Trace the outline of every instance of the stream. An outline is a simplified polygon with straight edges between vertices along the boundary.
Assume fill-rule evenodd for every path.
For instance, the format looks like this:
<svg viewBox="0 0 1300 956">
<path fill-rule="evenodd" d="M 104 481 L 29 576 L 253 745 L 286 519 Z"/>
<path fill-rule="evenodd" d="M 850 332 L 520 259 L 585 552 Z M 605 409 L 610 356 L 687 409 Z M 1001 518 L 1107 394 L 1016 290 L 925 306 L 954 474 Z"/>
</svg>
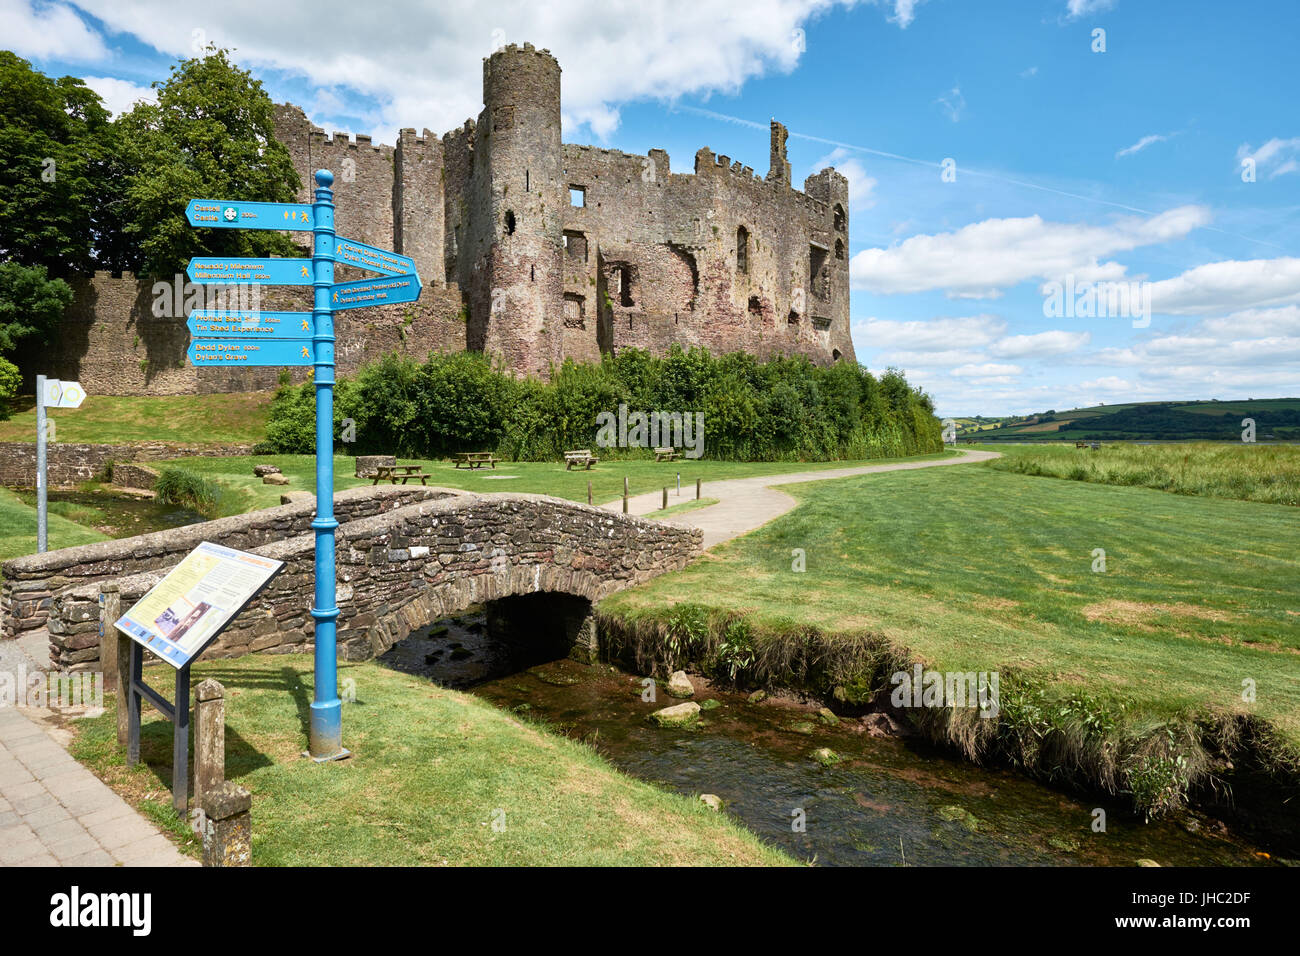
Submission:
<svg viewBox="0 0 1300 956">
<path fill-rule="evenodd" d="M 643 679 L 604 663 L 590 667 L 570 660 L 532 660 L 527 649 L 489 638 L 482 610 L 474 609 L 419 630 L 378 659 L 386 666 L 472 693 L 549 730 L 589 743 L 624 773 L 684 795 L 714 794 L 744 826 L 798 859 L 822 865 L 1056 865 L 1132 866 L 1146 859 L 1164 866 L 1267 865 L 1272 861 L 1213 818 L 1192 812 L 1146 825 L 1126 809 L 1124 796 L 1075 797 L 1008 770 L 978 767 L 917 739 L 871 736 L 858 719 L 842 718 L 832 727 L 818 718 L 816 706 L 776 697 L 752 704 L 744 694 L 717 688 L 692 675 L 697 703 L 716 700 L 695 730 L 660 729 L 647 722 L 648 713 L 678 702 L 658 686 L 655 703 L 645 702 Z M 825 767 L 811 756 L 820 747 L 833 749 L 841 761 Z M 1105 810 L 1105 831 L 1094 833 L 1094 809 Z"/>
</svg>

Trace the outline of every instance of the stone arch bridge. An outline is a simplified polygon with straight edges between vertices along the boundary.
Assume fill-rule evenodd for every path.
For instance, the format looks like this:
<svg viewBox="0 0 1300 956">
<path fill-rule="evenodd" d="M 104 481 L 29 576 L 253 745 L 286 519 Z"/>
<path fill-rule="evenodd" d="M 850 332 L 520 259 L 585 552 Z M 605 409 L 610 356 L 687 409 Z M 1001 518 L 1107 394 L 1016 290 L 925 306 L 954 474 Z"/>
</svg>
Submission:
<svg viewBox="0 0 1300 956">
<path fill-rule="evenodd" d="M 701 552 L 701 533 L 695 529 L 616 514 L 561 499 L 527 494 L 468 494 L 453 489 L 382 486 L 350 489 L 337 494 L 337 587 L 339 655 L 355 661 L 382 653 L 419 628 L 474 604 L 518 597 L 535 613 L 537 600 L 524 595 L 550 595 L 575 657 L 593 660 L 597 650 L 589 603 L 687 564 Z M 252 652 L 283 653 L 309 651 L 314 640 L 311 616 L 314 539 L 310 529 L 314 499 L 156 533 L 18 558 L 3 564 L 3 639 L 48 634 L 51 664 L 58 669 L 89 670 L 99 668 L 100 592 L 117 589 L 124 609 L 141 596 L 197 543 L 206 540 L 284 560 L 285 568 L 229 626 L 203 656 L 208 659 Z"/>
</svg>

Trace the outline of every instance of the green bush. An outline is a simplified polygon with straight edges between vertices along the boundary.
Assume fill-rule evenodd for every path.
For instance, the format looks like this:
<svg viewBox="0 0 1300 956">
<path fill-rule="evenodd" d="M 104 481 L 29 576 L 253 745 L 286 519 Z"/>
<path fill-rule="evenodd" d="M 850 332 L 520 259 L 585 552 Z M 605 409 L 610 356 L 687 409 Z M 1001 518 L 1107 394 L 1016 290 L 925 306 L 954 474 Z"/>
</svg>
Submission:
<svg viewBox="0 0 1300 956">
<path fill-rule="evenodd" d="M 550 380 L 517 379 L 479 353 L 431 354 L 424 364 L 394 353 L 362 368 L 354 378 L 339 381 L 335 396 L 335 438 L 340 439 L 344 420 L 355 422 L 356 440 L 347 450 L 356 454 L 391 454 L 406 458 L 443 458 L 459 451 L 493 451 L 506 460 L 556 461 L 566 449 L 597 447 L 598 415 L 628 410 L 704 415 L 703 454 L 714 460 L 836 460 L 924 454 L 942 450 L 941 429 L 930 398 L 891 369 L 878 379 L 859 366 L 844 363 L 822 368 L 801 357 L 761 361 L 743 352 L 713 357 L 705 349 L 674 346 L 663 358 L 628 348 L 597 363 L 566 362 L 551 371 Z M 256 448 L 259 453 L 309 453 L 314 450 L 314 387 L 308 383 L 298 386 L 282 384 L 272 404 L 266 440 Z M 648 448 L 601 448 L 601 458 L 646 457 Z"/>
<path fill-rule="evenodd" d="M 0 421 L 8 419 L 12 413 L 11 402 L 18 392 L 21 385 L 21 375 L 17 366 L 0 356 Z"/>
<path fill-rule="evenodd" d="M 221 488 L 217 482 L 181 468 L 165 467 L 160 470 L 154 489 L 159 502 L 188 508 L 207 518 L 215 518 L 220 514 Z"/>
</svg>

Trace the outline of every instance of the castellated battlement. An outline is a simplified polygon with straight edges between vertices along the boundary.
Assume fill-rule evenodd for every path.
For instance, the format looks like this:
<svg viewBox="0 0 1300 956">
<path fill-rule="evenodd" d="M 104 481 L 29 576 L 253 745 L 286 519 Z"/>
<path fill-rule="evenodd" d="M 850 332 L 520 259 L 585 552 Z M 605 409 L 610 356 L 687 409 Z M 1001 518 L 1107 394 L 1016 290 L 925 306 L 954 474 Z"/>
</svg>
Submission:
<svg viewBox="0 0 1300 956">
<path fill-rule="evenodd" d="M 561 66 L 550 52 L 527 43 L 506 45 L 483 60 L 483 110 L 444 135 L 404 127 L 393 145 L 375 143 L 369 135 L 327 134 L 292 103 L 274 106 L 275 135 L 288 152 L 301 180 L 297 201 L 311 202 L 314 169 L 334 171 L 337 233 L 413 257 L 425 287 L 416 305 L 341 312 L 336 322 L 340 368 L 344 374 L 393 350 L 420 357 L 432 350 L 474 349 L 498 356 L 516 373 L 545 376 L 567 357 L 586 362 L 631 346 L 662 353 L 675 344 L 767 356 L 799 354 L 821 364 L 855 359 L 849 331 L 848 182 L 834 169 L 821 170 L 794 189 L 786 150 L 787 128 L 772 119 L 768 172 L 705 147 L 696 152 L 693 172 L 674 173 L 663 148 L 642 155 L 561 140 Z M 185 319 L 153 312 L 150 282 L 100 273 L 78 281 L 67 334 L 46 367 L 106 394 L 211 392 L 273 387 L 278 369 L 223 370 L 187 368 Z M 290 291 L 273 290 L 263 297 L 263 308 L 310 308 Z M 355 278 L 354 270 L 340 267 L 339 278 Z"/>
</svg>

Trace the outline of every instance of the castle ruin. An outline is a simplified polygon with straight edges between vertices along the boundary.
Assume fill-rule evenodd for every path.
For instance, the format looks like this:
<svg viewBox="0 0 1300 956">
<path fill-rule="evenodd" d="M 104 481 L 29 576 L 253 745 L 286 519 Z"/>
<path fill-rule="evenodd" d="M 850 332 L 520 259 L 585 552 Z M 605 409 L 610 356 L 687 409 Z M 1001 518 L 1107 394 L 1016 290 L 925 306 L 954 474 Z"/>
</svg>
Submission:
<svg viewBox="0 0 1300 956">
<path fill-rule="evenodd" d="M 548 50 L 508 45 L 483 60 L 483 112 L 442 137 L 403 128 L 395 146 L 372 144 L 370 136 L 325 135 L 296 105 L 276 105 L 275 128 L 303 182 L 298 201 L 309 202 L 313 170 L 327 167 L 333 172 L 338 234 L 398 251 L 414 259 L 425 286 L 419 303 L 339 313 L 336 319 L 338 368 L 345 374 L 388 352 L 476 350 L 500 356 L 515 373 L 545 375 L 565 358 L 589 362 L 628 346 L 663 354 L 672 343 L 703 346 L 715 353 L 742 350 L 762 357 L 801 354 L 820 364 L 855 359 L 849 328 L 848 182 L 836 169 L 823 169 L 793 189 L 784 126 L 773 120 L 767 176 L 704 147 L 696 153 L 693 174 L 672 173 L 662 148 L 640 155 L 561 142 L 561 67 Z M 219 392 L 274 387 L 278 369 L 189 367 L 184 319 L 151 315 L 148 284 L 99 273 L 81 282 L 59 343 L 42 358 L 52 374 L 75 377 L 98 394 Z M 263 308 L 311 308 L 298 289 L 267 289 Z M 340 266 L 339 279 L 355 277 Z"/>
</svg>

